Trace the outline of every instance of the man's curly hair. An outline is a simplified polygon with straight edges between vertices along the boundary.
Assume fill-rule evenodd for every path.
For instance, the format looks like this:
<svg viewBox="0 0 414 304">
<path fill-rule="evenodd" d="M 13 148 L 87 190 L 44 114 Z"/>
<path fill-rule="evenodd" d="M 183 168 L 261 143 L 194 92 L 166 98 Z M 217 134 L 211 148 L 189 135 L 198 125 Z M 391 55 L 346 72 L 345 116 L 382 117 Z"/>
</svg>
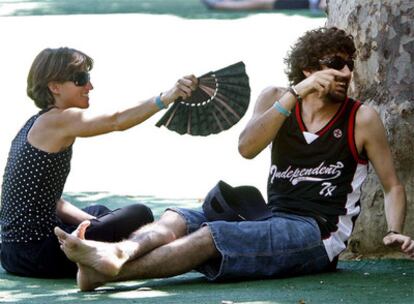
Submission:
<svg viewBox="0 0 414 304">
<path fill-rule="evenodd" d="M 347 34 L 342 30 L 335 27 L 328 28 L 322 27 L 317 29 L 306 32 L 303 36 L 299 38 L 284 60 L 287 65 L 286 71 L 290 84 L 295 85 L 307 77 L 303 74 L 303 70 L 316 71 L 321 69 L 319 62 L 319 60 L 328 55 L 339 53 L 344 53 L 349 55 L 349 57 L 353 58 L 356 51 L 353 38 L 352 36 Z"/>
</svg>

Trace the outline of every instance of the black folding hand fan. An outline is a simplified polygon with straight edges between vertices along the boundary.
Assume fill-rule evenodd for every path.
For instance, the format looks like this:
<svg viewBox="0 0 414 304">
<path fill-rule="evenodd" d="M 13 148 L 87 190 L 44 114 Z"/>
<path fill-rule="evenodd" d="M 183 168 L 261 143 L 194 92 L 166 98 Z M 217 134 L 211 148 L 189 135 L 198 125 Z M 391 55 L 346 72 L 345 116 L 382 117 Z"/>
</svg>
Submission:
<svg viewBox="0 0 414 304">
<path fill-rule="evenodd" d="M 180 134 L 186 134 L 204 136 L 215 134 L 228 129 L 238 122 L 243 116 L 247 110 L 250 99 L 250 92 L 249 79 L 243 62 L 239 62 L 214 72 L 210 72 L 198 78 L 199 82 L 198 88 L 192 93 L 191 97 L 184 100 L 179 100 L 175 102 L 161 119 L 155 125 L 159 127 L 163 125 L 169 129 Z"/>
</svg>

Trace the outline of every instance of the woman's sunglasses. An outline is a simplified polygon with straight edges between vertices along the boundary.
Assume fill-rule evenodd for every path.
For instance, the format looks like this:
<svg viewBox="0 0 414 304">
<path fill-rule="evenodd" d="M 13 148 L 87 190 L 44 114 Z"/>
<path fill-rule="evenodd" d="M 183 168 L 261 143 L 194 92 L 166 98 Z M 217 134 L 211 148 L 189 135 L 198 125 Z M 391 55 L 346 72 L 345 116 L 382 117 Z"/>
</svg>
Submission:
<svg viewBox="0 0 414 304">
<path fill-rule="evenodd" d="M 73 75 L 70 80 L 71 81 L 77 86 L 85 86 L 90 80 L 90 75 L 88 72 L 82 71 L 83 72 L 78 72 Z"/>
<path fill-rule="evenodd" d="M 326 58 L 324 59 L 320 59 L 319 62 L 320 64 L 336 70 L 340 70 L 343 69 L 344 66 L 347 65 L 350 71 L 353 71 L 354 67 L 354 60 L 352 59 L 348 59 L 346 60 L 339 56 L 335 56 L 333 57 Z"/>
</svg>

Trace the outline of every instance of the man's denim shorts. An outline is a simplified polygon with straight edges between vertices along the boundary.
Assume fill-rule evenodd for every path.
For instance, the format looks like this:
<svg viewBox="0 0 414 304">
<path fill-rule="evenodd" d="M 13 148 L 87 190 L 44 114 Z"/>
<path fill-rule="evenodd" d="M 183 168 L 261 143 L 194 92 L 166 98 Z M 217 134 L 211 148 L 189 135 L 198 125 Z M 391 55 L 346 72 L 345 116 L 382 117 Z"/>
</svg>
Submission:
<svg viewBox="0 0 414 304">
<path fill-rule="evenodd" d="M 284 213 L 276 212 L 272 218 L 262 221 L 243 221 L 237 222 L 217 221 L 209 222 L 201 210 L 192 210 L 181 208 L 172 208 L 168 210 L 177 212 L 186 220 L 187 232 L 191 233 L 203 226 L 207 225 L 210 229 L 215 245 L 221 255 L 220 259 L 211 260 L 195 269 L 204 274 L 209 280 L 220 280 L 250 278 L 270 278 L 300 275 L 322 272 L 328 270 L 331 265 L 322 241 L 319 228 L 316 222 L 313 218 Z"/>
</svg>

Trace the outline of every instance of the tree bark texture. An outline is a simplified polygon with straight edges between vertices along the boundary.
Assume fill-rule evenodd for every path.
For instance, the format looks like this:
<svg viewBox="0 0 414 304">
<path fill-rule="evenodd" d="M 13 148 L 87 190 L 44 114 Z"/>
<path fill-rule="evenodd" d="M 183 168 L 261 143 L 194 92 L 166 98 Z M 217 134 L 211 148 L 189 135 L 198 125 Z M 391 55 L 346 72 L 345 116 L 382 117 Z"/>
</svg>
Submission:
<svg viewBox="0 0 414 304">
<path fill-rule="evenodd" d="M 414 238 L 414 64 L 414 0 L 329 0 L 327 4 L 328 21 L 326 26 L 335 26 L 354 36 L 357 50 L 356 65 L 350 89 L 349 95 L 375 108 L 380 115 L 386 129 L 398 176 L 406 188 L 408 202 L 404 233 Z M 391 253 L 382 245 L 382 239 L 387 229 L 383 205 L 383 192 L 378 179 L 371 167 L 369 171 L 369 175 L 363 189 L 363 195 L 361 200 L 362 212 L 358 220 L 352 237 L 349 243 L 347 254 L 374 255 Z"/>
</svg>

